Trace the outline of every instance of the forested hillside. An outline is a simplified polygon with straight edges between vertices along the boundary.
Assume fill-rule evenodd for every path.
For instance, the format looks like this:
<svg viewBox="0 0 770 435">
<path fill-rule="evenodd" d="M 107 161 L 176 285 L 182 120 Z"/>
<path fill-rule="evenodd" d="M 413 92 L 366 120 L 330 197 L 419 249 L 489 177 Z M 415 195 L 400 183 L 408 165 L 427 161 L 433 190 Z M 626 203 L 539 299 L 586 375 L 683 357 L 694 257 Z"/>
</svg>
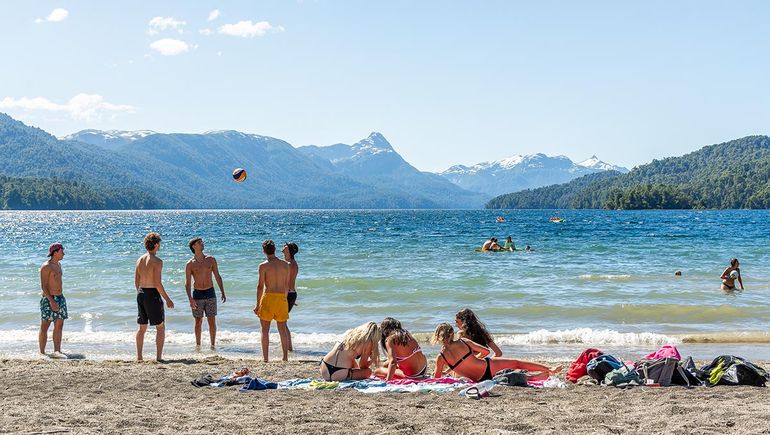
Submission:
<svg viewBox="0 0 770 435">
<path fill-rule="evenodd" d="M 707 146 L 699 150 L 680 157 L 670 157 L 637 167 L 627 174 L 598 174 L 582 177 L 569 183 L 498 196 L 487 203 L 487 208 L 594 208 L 617 209 L 664 209 L 687 208 L 731 209 L 742 208 L 770 208 L 770 136 L 750 136 L 720 144 Z"/>
</svg>

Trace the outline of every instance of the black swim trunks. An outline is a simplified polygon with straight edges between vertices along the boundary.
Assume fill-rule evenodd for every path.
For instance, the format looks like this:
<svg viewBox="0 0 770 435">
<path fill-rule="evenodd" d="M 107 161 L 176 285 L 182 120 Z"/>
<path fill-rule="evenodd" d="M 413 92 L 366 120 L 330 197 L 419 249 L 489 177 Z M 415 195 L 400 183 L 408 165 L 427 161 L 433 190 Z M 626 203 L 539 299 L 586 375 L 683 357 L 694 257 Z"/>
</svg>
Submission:
<svg viewBox="0 0 770 435">
<path fill-rule="evenodd" d="M 157 289 L 155 288 L 141 288 L 137 295 L 137 302 L 138 312 L 137 323 L 145 325 L 149 323 L 149 324 L 154 326 L 163 323 L 165 318 L 163 301 Z"/>
<path fill-rule="evenodd" d="M 297 296 L 297 292 L 295 291 L 289 291 L 287 295 L 288 305 L 288 311 L 290 312 L 295 304 L 296 302 Z"/>
</svg>

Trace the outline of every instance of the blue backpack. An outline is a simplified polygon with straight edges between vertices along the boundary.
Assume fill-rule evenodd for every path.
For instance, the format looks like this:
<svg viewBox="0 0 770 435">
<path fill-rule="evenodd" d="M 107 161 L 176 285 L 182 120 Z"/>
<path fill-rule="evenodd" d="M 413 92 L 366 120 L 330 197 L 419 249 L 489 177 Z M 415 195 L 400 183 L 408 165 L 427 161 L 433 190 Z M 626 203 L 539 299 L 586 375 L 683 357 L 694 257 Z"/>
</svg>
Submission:
<svg viewBox="0 0 770 435">
<path fill-rule="evenodd" d="M 597 357 L 589 361 L 586 366 L 587 372 L 588 375 L 600 383 L 603 383 L 607 374 L 624 366 L 619 360 L 611 355 L 605 354 Z"/>
</svg>

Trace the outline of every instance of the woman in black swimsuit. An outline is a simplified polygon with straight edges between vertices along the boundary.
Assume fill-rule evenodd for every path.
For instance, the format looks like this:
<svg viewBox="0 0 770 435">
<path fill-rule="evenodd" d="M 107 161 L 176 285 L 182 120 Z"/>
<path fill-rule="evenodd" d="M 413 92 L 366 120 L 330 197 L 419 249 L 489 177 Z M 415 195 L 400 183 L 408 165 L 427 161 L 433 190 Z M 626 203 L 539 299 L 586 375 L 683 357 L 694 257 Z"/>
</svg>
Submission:
<svg viewBox="0 0 770 435">
<path fill-rule="evenodd" d="M 346 331 L 341 342 L 337 343 L 332 349 L 322 360 L 320 368 L 320 374 L 322 378 L 328 381 L 359 380 L 369 378 L 372 374 L 372 364 L 376 369 L 380 364 L 378 346 L 381 336 L 380 330 L 377 324 L 372 321 L 350 330 Z"/>
<path fill-rule="evenodd" d="M 457 374 L 477 382 L 490 379 L 499 371 L 506 369 L 522 369 L 532 373 L 531 380 L 545 380 L 552 374 L 561 371 L 561 366 L 550 368 L 540 364 L 507 358 L 494 358 L 489 356 L 490 350 L 470 340 L 461 338 L 456 341 L 454 329 L 449 323 L 441 323 L 436 329 L 432 340 L 432 344 L 441 344 L 442 348 L 436 359 L 436 368 L 433 377 L 441 377 L 446 366 Z M 477 355 L 487 355 L 482 358 Z"/>
<path fill-rule="evenodd" d="M 730 267 L 726 268 L 720 278 L 721 278 L 722 282 L 721 286 L 721 290 L 726 291 L 732 291 L 736 289 L 735 282 L 737 278 L 739 285 L 740 283 L 741 290 L 744 290 L 739 266 L 739 262 L 737 258 L 733 258 L 730 263 Z M 731 272 L 737 272 L 736 276 Z"/>
<path fill-rule="evenodd" d="M 457 313 L 455 319 L 459 332 L 458 337 L 468 339 L 488 348 L 493 352 L 495 357 L 502 357 L 502 350 L 494 343 L 492 335 L 488 331 L 483 323 L 482 323 L 471 309 L 465 308 Z"/>
</svg>

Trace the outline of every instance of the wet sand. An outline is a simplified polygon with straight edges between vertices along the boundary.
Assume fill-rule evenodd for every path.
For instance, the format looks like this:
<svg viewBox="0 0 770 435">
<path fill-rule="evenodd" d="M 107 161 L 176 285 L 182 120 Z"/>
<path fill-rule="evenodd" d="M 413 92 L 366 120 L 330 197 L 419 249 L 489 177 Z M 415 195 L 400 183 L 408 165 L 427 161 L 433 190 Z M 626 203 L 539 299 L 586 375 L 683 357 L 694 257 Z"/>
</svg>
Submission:
<svg viewBox="0 0 770 435">
<path fill-rule="evenodd" d="M 166 433 L 340 433 L 592 433 L 766 433 L 770 431 L 770 392 L 765 388 L 746 387 L 684 388 L 680 387 L 619 389 L 596 386 L 570 386 L 565 389 L 532 389 L 497 386 L 493 391 L 494 396 L 477 401 L 459 397 L 457 393 L 404 393 L 366 394 L 354 391 L 277 390 L 238 392 L 237 387 L 215 388 L 195 388 L 189 382 L 203 373 L 211 373 L 217 377 L 243 366 L 248 366 L 256 377 L 277 381 L 298 377 L 318 377 L 318 361 L 264 362 L 254 360 L 233 360 L 212 357 L 201 360 L 174 360 L 161 364 L 152 362 L 106 361 L 1 360 L 0 370 L 3 387 L 0 433 L 119 433 L 123 434 Z"/>
</svg>

